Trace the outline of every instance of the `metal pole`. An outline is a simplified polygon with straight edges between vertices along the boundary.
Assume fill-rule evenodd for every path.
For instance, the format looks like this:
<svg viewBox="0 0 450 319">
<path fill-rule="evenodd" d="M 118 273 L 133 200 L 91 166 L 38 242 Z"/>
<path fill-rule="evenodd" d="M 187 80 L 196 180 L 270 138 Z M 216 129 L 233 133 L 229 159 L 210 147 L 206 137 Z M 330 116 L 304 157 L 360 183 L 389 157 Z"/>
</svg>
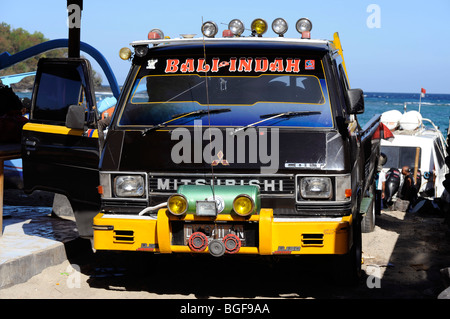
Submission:
<svg viewBox="0 0 450 319">
<path fill-rule="evenodd" d="M 81 13 L 83 9 L 83 0 L 67 0 L 68 22 L 68 56 L 70 58 L 80 58 L 80 42 L 81 20 Z"/>
</svg>

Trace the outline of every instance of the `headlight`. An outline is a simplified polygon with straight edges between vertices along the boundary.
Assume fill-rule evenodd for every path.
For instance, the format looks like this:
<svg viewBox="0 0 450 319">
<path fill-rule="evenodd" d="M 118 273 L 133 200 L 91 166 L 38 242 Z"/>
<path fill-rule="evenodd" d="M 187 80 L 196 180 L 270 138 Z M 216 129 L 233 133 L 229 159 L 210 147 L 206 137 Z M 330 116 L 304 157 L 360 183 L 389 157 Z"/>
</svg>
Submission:
<svg viewBox="0 0 450 319">
<path fill-rule="evenodd" d="M 278 18 L 274 20 L 272 24 L 272 30 L 281 37 L 288 30 L 288 26 L 287 22 L 283 19 L 282 18 Z"/>
<path fill-rule="evenodd" d="M 114 179 L 114 185 L 115 195 L 119 197 L 140 197 L 144 195 L 145 188 L 144 179 L 142 176 L 136 175 L 127 176 L 119 176 Z"/>
<path fill-rule="evenodd" d="M 233 202 L 233 209 L 238 215 L 243 216 L 247 216 L 254 212 L 255 204 L 251 197 L 245 194 L 241 194 L 236 197 Z"/>
<path fill-rule="evenodd" d="M 332 195 L 332 185 L 330 177 L 305 177 L 301 179 L 300 186 L 300 193 L 303 198 L 308 199 L 330 199 Z"/>
<path fill-rule="evenodd" d="M 169 212 L 177 216 L 183 215 L 187 210 L 188 208 L 188 204 L 187 200 L 185 196 L 180 194 L 175 194 L 171 196 L 170 196 L 168 200 L 167 205 Z"/>
<path fill-rule="evenodd" d="M 244 31 L 244 24 L 238 19 L 233 19 L 228 25 L 228 29 L 236 36 L 240 36 Z"/>
<path fill-rule="evenodd" d="M 217 34 L 218 30 L 217 24 L 211 21 L 208 21 L 203 24 L 201 29 L 202 33 L 205 37 L 212 38 Z"/>
<path fill-rule="evenodd" d="M 267 24 L 265 20 L 258 18 L 260 19 L 255 19 L 251 24 L 252 33 L 254 31 L 260 36 L 266 32 L 267 30 Z"/>
</svg>

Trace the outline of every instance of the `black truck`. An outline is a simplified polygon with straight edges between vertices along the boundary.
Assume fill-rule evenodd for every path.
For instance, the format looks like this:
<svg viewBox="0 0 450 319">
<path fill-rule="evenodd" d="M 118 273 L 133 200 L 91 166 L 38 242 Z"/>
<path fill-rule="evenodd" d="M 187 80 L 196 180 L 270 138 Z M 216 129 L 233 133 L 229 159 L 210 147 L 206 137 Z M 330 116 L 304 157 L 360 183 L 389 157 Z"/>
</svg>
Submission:
<svg viewBox="0 0 450 319">
<path fill-rule="evenodd" d="M 25 190 L 42 189 L 64 194 L 70 200 L 81 236 L 92 238 L 95 250 L 144 251 L 158 253 L 208 253 L 218 257 L 227 254 L 288 255 L 333 255 L 340 277 L 356 279 L 361 271 L 361 232 L 373 231 L 375 221 L 374 189 L 380 142 L 372 137 L 379 124 L 379 116 L 375 116 L 361 129 L 356 116 L 364 111 L 363 90 L 350 88 L 338 33 L 331 41 L 310 39 L 311 22 L 301 18 L 296 25 L 301 37 L 293 39 L 283 37 L 285 21 L 279 18 L 271 25 L 277 37 L 262 37 L 268 23 L 258 18 L 252 24 L 250 36 L 243 36 L 243 23 L 238 20 L 232 20 L 222 37 L 216 37 L 218 25 L 209 21 L 202 25 L 203 37 L 166 38 L 159 29 L 151 30 L 147 40 L 130 43 L 135 52 L 125 48 L 119 53 L 123 59 L 131 61 L 131 67 L 112 116 L 102 120 L 97 110 L 89 62 L 85 59 L 40 59 L 35 82 L 30 120 L 23 129 L 22 146 Z"/>
</svg>

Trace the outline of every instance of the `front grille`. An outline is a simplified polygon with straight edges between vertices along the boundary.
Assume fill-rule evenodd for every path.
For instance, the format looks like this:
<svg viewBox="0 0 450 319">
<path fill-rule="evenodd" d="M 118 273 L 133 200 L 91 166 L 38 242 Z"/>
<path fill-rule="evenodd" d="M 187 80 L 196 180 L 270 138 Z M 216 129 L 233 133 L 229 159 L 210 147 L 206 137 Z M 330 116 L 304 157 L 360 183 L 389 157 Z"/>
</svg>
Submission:
<svg viewBox="0 0 450 319">
<path fill-rule="evenodd" d="M 336 203 L 306 204 L 296 204 L 295 206 L 296 212 L 300 215 L 329 216 L 343 216 L 351 214 L 351 202 L 346 202 L 344 203 Z"/>
<path fill-rule="evenodd" d="M 238 174 L 215 174 L 213 178 L 208 174 L 189 174 L 149 173 L 149 195 L 161 195 L 170 194 L 176 192 L 178 187 L 182 185 L 255 185 L 260 186 L 260 192 L 262 197 L 278 196 L 285 197 L 291 197 L 295 196 L 295 182 L 294 175 L 286 174 L 260 175 Z"/>
</svg>

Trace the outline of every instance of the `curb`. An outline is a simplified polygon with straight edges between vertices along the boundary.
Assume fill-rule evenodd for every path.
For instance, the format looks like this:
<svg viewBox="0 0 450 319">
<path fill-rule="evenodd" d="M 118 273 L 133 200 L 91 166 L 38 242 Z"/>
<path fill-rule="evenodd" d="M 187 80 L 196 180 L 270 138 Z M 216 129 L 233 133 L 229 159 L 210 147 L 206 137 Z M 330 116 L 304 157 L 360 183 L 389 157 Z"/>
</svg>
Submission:
<svg viewBox="0 0 450 319">
<path fill-rule="evenodd" d="M 1 264 L 0 265 L 0 289 L 5 288 L 28 281 L 29 279 L 38 274 L 48 267 L 59 264 L 67 260 L 65 247 L 63 243 L 59 242 L 45 249 L 31 253 L 22 257 L 16 258 Z"/>
</svg>

